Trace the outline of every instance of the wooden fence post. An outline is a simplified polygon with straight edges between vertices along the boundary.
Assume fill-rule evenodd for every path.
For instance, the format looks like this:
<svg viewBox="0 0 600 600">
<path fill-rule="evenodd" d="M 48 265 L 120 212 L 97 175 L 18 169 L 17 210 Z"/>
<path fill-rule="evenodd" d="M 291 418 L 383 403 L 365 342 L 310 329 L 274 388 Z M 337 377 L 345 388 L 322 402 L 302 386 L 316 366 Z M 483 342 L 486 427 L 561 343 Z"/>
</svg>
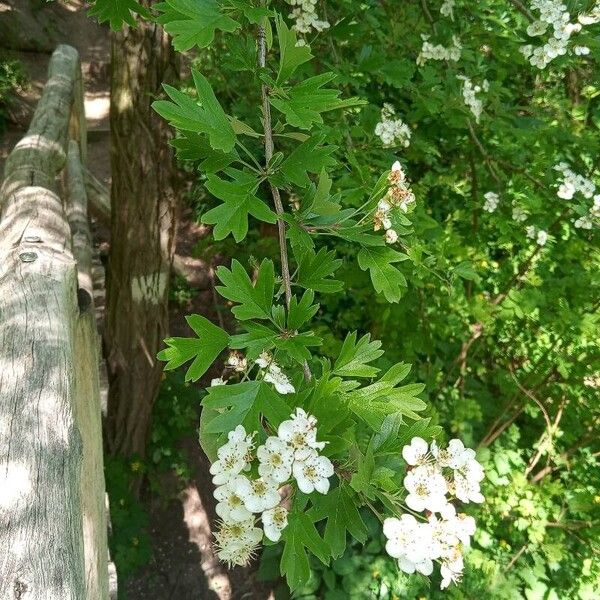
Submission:
<svg viewBox="0 0 600 600">
<path fill-rule="evenodd" d="M 103 600 L 108 597 L 106 538 L 98 382 L 98 348 L 93 313 L 81 312 L 77 262 L 72 253 L 72 235 L 61 198 L 57 193 L 56 177 L 65 164 L 69 123 L 79 123 L 75 130 L 81 150 L 85 153 L 85 131 L 81 126 L 81 98 L 75 97 L 80 70 L 76 49 L 60 45 L 51 58 L 48 80 L 26 136 L 17 145 L 6 161 L 5 176 L 0 192 L 0 594 L 1 600 Z M 79 233 L 74 247 L 82 264 L 80 243 L 83 239 Z"/>
</svg>

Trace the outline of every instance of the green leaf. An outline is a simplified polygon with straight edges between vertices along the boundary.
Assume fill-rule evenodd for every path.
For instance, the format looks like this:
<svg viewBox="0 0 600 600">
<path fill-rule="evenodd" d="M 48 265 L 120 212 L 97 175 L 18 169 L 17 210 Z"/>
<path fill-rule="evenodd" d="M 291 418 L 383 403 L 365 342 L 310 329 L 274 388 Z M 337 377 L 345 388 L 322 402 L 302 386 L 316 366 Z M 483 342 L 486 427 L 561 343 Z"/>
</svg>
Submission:
<svg viewBox="0 0 600 600">
<path fill-rule="evenodd" d="M 212 148 L 227 153 L 231 152 L 235 145 L 236 138 L 235 133 L 230 122 L 214 94 L 213 90 L 205 77 L 197 71 L 191 70 L 198 95 L 198 101 L 173 87 L 163 83 L 164 89 L 173 102 L 163 100 L 154 102 L 152 106 L 157 113 L 167 120 L 174 127 L 182 131 L 207 134 Z"/>
<path fill-rule="evenodd" d="M 391 367 L 378 381 L 367 386 L 351 390 L 347 394 L 349 408 L 368 425 L 375 431 L 380 432 L 384 422 L 389 415 L 398 414 L 416 420 L 421 419 L 417 413 L 425 409 L 427 404 L 416 396 L 424 390 L 424 384 L 411 384 L 396 388 L 397 384 L 405 377 L 406 367 L 400 363 Z"/>
<path fill-rule="evenodd" d="M 213 234 L 215 240 L 220 240 L 232 234 L 237 243 L 246 237 L 248 230 L 248 220 L 250 215 L 264 222 L 275 223 L 277 218 L 275 213 L 261 200 L 254 195 L 258 184 L 254 176 L 235 169 L 228 169 L 226 173 L 234 178 L 231 182 L 214 175 L 208 175 L 206 186 L 208 191 L 224 203 L 206 212 L 202 217 L 202 222 L 214 225 Z"/>
<path fill-rule="evenodd" d="M 307 196 L 307 200 L 306 207 L 303 202 L 302 211 L 307 214 L 312 213 L 319 216 L 331 216 L 340 212 L 340 203 L 331 200 L 330 192 L 332 184 L 332 180 L 323 169 L 320 174 L 318 183 L 312 196 Z"/>
<path fill-rule="evenodd" d="M 230 270 L 223 266 L 218 267 L 216 273 L 223 286 L 217 286 L 216 289 L 221 296 L 240 305 L 232 308 L 233 315 L 239 320 L 258 319 L 271 319 L 275 279 L 274 274 L 274 266 L 271 260 L 262 260 L 254 285 L 242 265 L 234 258 Z"/>
<path fill-rule="evenodd" d="M 369 446 L 364 455 L 360 454 L 359 456 L 357 472 L 352 475 L 350 485 L 352 489 L 359 493 L 364 494 L 367 498 L 374 499 L 375 497 L 375 490 L 372 484 L 375 465 L 374 457 L 372 448 Z"/>
<path fill-rule="evenodd" d="M 112 30 L 116 31 L 120 30 L 124 23 L 133 27 L 137 26 L 134 14 L 138 14 L 145 18 L 151 18 L 151 13 L 136 0 L 92 0 L 93 4 L 88 13 L 92 17 L 96 17 L 99 23 L 104 23 L 108 21 Z"/>
<path fill-rule="evenodd" d="M 308 513 L 315 523 L 327 518 L 324 534 L 324 541 L 330 546 L 332 558 L 337 558 L 344 554 L 346 548 L 348 531 L 359 543 L 364 543 L 367 539 L 368 531 L 357 508 L 353 492 L 343 483 L 337 489 L 332 490 L 324 497 L 319 499 L 318 504 Z"/>
<path fill-rule="evenodd" d="M 266 418 L 275 429 L 282 421 L 288 418 L 291 410 L 281 396 L 268 384 L 263 381 L 249 381 L 241 383 L 221 385 L 208 388 L 208 393 L 202 401 L 203 410 L 206 414 L 201 422 L 201 444 L 211 461 L 216 453 L 216 448 L 226 440 L 228 432 L 232 431 L 237 425 L 242 424 L 248 432 L 262 430 L 262 416 Z"/>
<path fill-rule="evenodd" d="M 378 340 L 370 341 L 370 334 L 366 334 L 357 341 L 357 332 L 353 332 L 347 335 L 334 366 L 333 373 L 340 376 L 355 377 L 373 377 L 379 372 L 378 368 L 366 364 L 371 362 L 383 355 L 384 351 L 380 349 L 382 343 Z"/>
<path fill-rule="evenodd" d="M 464 279 L 473 281 L 477 282 L 480 281 L 480 277 L 474 269 L 473 264 L 469 261 L 463 261 L 455 267 L 454 272 L 456 274 Z"/>
<path fill-rule="evenodd" d="M 275 340 L 275 344 L 278 349 L 286 352 L 292 359 L 301 364 L 310 359 L 311 355 L 307 348 L 320 345 L 322 344 L 322 339 L 315 335 L 313 331 L 297 334 L 289 334 L 278 336 Z"/>
<path fill-rule="evenodd" d="M 336 89 L 322 89 L 322 86 L 332 81 L 336 76 L 332 73 L 325 73 L 307 79 L 288 90 L 284 91 L 280 90 L 278 95 L 277 89 L 270 99 L 271 105 L 284 114 L 288 124 L 292 126 L 307 130 L 311 128 L 314 123 L 324 123 L 320 113 L 367 104 L 365 100 L 354 98 L 343 100 L 339 99 L 340 91 Z"/>
<path fill-rule="evenodd" d="M 198 337 L 194 338 L 168 338 L 164 341 L 168 347 L 159 352 L 157 358 L 164 361 L 168 361 L 164 368 L 166 370 L 172 370 L 193 359 L 192 363 L 185 374 L 185 381 L 196 381 L 205 373 L 223 349 L 227 347 L 229 340 L 229 334 L 212 323 L 204 317 L 199 315 L 191 315 L 185 318 Z"/>
<path fill-rule="evenodd" d="M 275 344 L 275 339 L 279 333 L 269 327 L 252 321 L 247 321 L 240 325 L 247 331 L 243 333 L 231 336 L 230 340 L 229 347 L 233 349 L 247 349 L 247 358 L 252 359 L 257 358 L 262 351 L 271 349 Z"/>
<path fill-rule="evenodd" d="M 314 292 L 310 289 L 305 291 L 299 302 L 295 295 L 291 297 L 287 320 L 287 329 L 294 331 L 298 330 L 315 315 L 319 308 L 319 304 L 312 304 L 314 299 Z"/>
<path fill-rule="evenodd" d="M 232 32 L 241 26 L 238 22 L 220 12 L 217 0 L 167 0 L 154 6 L 155 9 L 162 13 L 157 20 L 172 37 L 174 49 L 180 52 L 184 52 L 195 46 L 202 48 L 208 47 L 213 41 L 216 29 L 228 32 Z"/>
<path fill-rule="evenodd" d="M 296 282 L 299 286 L 319 292 L 330 293 L 340 291 L 343 285 L 341 281 L 328 278 L 342 265 L 342 260 L 335 258 L 336 254 L 334 250 L 328 252 L 326 248 L 322 248 L 316 253 L 312 250 L 307 250 L 302 254 L 298 263 L 298 274 Z"/>
<path fill-rule="evenodd" d="M 383 293 L 388 302 L 398 302 L 407 286 L 406 280 L 404 276 L 392 263 L 399 262 L 409 258 L 404 254 L 387 247 L 362 247 L 358 254 L 358 261 L 359 265 L 362 270 L 369 270 L 374 289 L 379 293 Z"/>
<path fill-rule="evenodd" d="M 299 66 L 313 58 L 309 46 L 297 46 L 297 39 L 296 32 L 289 29 L 281 16 L 277 16 L 276 21 L 276 27 L 280 50 L 280 64 L 277 79 L 277 84 L 288 80 Z"/>
<path fill-rule="evenodd" d="M 328 565 L 331 550 L 318 533 L 313 522 L 306 513 L 298 512 L 291 512 L 288 517 L 288 525 L 282 535 L 284 547 L 280 565 L 280 574 L 285 576 L 290 590 L 294 591 L 308 581 L 311 573 L 307 550 L 317 556 L 322 563 Z"/>
<path fill-rule="evenodd" d="M 216 173 L 226 168 L 231 164 L 239 159 L 239 155 L 235 149 L 228 153 L 213 149 L 210 145 L 205 135 L 186 132 L 180 134 L 178 137 L 170 141 L 170 145 L 176 148 L 177 157 L 182 160 L 201 161 L 199 167 L 203 173 Z"/>
<path fill-rule="evenodd" d="M 291 182 L 301 187 L 307 187 L 311 183 L 308 173 L 320 173 L 325 167 L 335 164 L 335 160 L 331 155 L 338 147 L 330 145 L 324 146 L 319 145 L 324 141 L 324 136 L 320 135 L 316 135 L 311 137 L 294 149 L 281 165 L 281 171 L 286 178 Z"/>
</svg>

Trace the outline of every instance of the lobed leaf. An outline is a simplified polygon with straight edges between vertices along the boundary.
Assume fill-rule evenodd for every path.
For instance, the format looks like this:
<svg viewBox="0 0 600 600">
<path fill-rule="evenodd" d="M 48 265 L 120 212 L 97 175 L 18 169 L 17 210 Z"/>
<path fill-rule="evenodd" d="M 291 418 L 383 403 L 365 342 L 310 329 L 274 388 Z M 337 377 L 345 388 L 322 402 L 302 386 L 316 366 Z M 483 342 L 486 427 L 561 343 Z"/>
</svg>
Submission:
<svg viewBox="0 0 600 600">
<path fill-rule="evenodd" d="M 241 320 L 256 319 L 262 319 L 271 320 L 275 279 L 273 261 L 265 259 L 260 265 L 254 285 L 242 265 L 234 258 L 230 270 L 223 266 L 218 267 L 216 273 L 223 286 L 217 286 L 216 289 L 221 296 L 238 304 L 232 310 L 235 317 Z"/>
<path fill-rule="evenodd" d="M 145 18 L 151 18 L 151 13 L 136 0 L 92 0 L 92 5 L 88 11 L 89 16 L 96 17 L 99 23 L 109 22 L 110 28 L 115 31 L 120 30 L 124 24 L 134 27 L 136 26 L 135 13 Z"/>
<path fill-rule="evenodd" d="M 218 101 L 207 79 L 199 71 L 191 70 L 198 96 L 197 100 L 169 85 L 163 84 L 164 89 L 173 102 L 163 100 L 155 101 L 152 106 L 156 112 L 169 121 L 170 125 L 181 131 L 206 134 L 213 149 L 229 153 L 234 149 L 236 138 L 235 133 L 230 122 Z"/>
<path fill-rule="evenodd" d="M 208 47 L 214 39 L 216 30 L 232 32 L 239 28 L 240 24 L 230 17 L 222 13 L 216 0 L 166 0 L 155 5 L 155 9 L 162 13 L 157 20 L 172 37 L 174 49 L 180 52 L 184 52 L 195 46 L 202 48 Z"/>
<path fill-rule="evenodd" d="M 172 337 L 165 340 L 167 347 L 158 353 L 157 358 L 164 361 L 168 361 L 164 368 L 166 370 L 172 370 L 191 360 L 193 360 L 185 375 L 185 381 L 196 381 L 205 373 L 217 357 L 227 346 L 229 342 L 229 334 L 201 315 L 191 315 L 186 317 L 186 320 L 198 337 L 190 338 Z"/>
</svg>

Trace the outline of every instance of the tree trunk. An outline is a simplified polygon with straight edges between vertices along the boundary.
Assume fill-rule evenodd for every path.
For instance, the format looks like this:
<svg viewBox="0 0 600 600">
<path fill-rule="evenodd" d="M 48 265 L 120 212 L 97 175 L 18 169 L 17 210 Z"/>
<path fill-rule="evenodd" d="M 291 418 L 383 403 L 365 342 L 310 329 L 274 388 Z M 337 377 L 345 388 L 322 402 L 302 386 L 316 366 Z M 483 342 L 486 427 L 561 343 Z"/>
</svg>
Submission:
<svg viewBox="0 0 600 600">
<path fill-rule="evenodd" d="M 170 133 L 166 124 L 151 108 L 152 101 L 161 92 L 161 82 L 174 80 L 178 74 L 177 62 L 168 37 L 160 26 L 141 21 L 136 28 L 125 27 L 121 32 L 112 34 L 111 127 L 111 154 L 112 176 L 111 203 L 111 241 L 108 266 L 105 340 L 110 388 L 108 400 L 107 439 L 109 451 L 113 454 L 144 456 L 151 419 L 151 413 L 161 379 L 161 366 L 156 359 L 156 355 L 167 333 L 169 276 L 174 252 L 176 223 L 175 178 L 174 158 L 168 143 Z M 152 3 L 146 0 L 141 3 L 147 6 Z"/>
</svg>

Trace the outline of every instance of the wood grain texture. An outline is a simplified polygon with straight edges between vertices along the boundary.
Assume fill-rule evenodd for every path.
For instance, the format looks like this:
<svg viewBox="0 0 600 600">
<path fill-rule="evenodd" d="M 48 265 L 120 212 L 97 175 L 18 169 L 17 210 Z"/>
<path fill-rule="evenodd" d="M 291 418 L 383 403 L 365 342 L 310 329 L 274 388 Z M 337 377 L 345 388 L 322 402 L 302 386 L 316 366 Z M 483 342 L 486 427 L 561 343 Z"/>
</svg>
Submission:
<svg viewBox="0 0 600 600">
<path fill-rule="evenodd" d="M 61 199 L 56 192 L 56 176 L 65 163 L 67 138 L 79 68 L 78 53 L 72 48 L 60 45 L 51 59 L 48 81 L 27 134 L 7 159 L 3 184 L 0 190 L 0 425 L 0 600 L 75 600 L 108 598 L 108 578 L 98 379 L 98 341 L 92 310 L 81 315 L 77 301 L 78 271 L 71 244 L 72 236 Z M 78 130 L 78 145 L 85 146 L 85 131 Z M 81 235 L 77 246 L 85 244 Z"/>
<path fill-rule="evenodd" d="M 82 440 L 83 449 L 80 487 L 81 493 L 85 563 L 86 598 L 106 599 L 109 595 L 109 577 L 107 533 L 107 515 L 103 457 L 99 367 L 100 363 L 100 340 L 96 325 L 92 276 L 92 242 L 87 211 L 88 203 L 80 154 L 79 144 L 72 139 L 68 145 L 66 172 L 67 196 L 68 200 L 66 212 L 72 235 L 72 250 L 77 266 L 79 316 L 77 320 L 75 335 L 75 410 L 76 421 Z"/>
</svg>

